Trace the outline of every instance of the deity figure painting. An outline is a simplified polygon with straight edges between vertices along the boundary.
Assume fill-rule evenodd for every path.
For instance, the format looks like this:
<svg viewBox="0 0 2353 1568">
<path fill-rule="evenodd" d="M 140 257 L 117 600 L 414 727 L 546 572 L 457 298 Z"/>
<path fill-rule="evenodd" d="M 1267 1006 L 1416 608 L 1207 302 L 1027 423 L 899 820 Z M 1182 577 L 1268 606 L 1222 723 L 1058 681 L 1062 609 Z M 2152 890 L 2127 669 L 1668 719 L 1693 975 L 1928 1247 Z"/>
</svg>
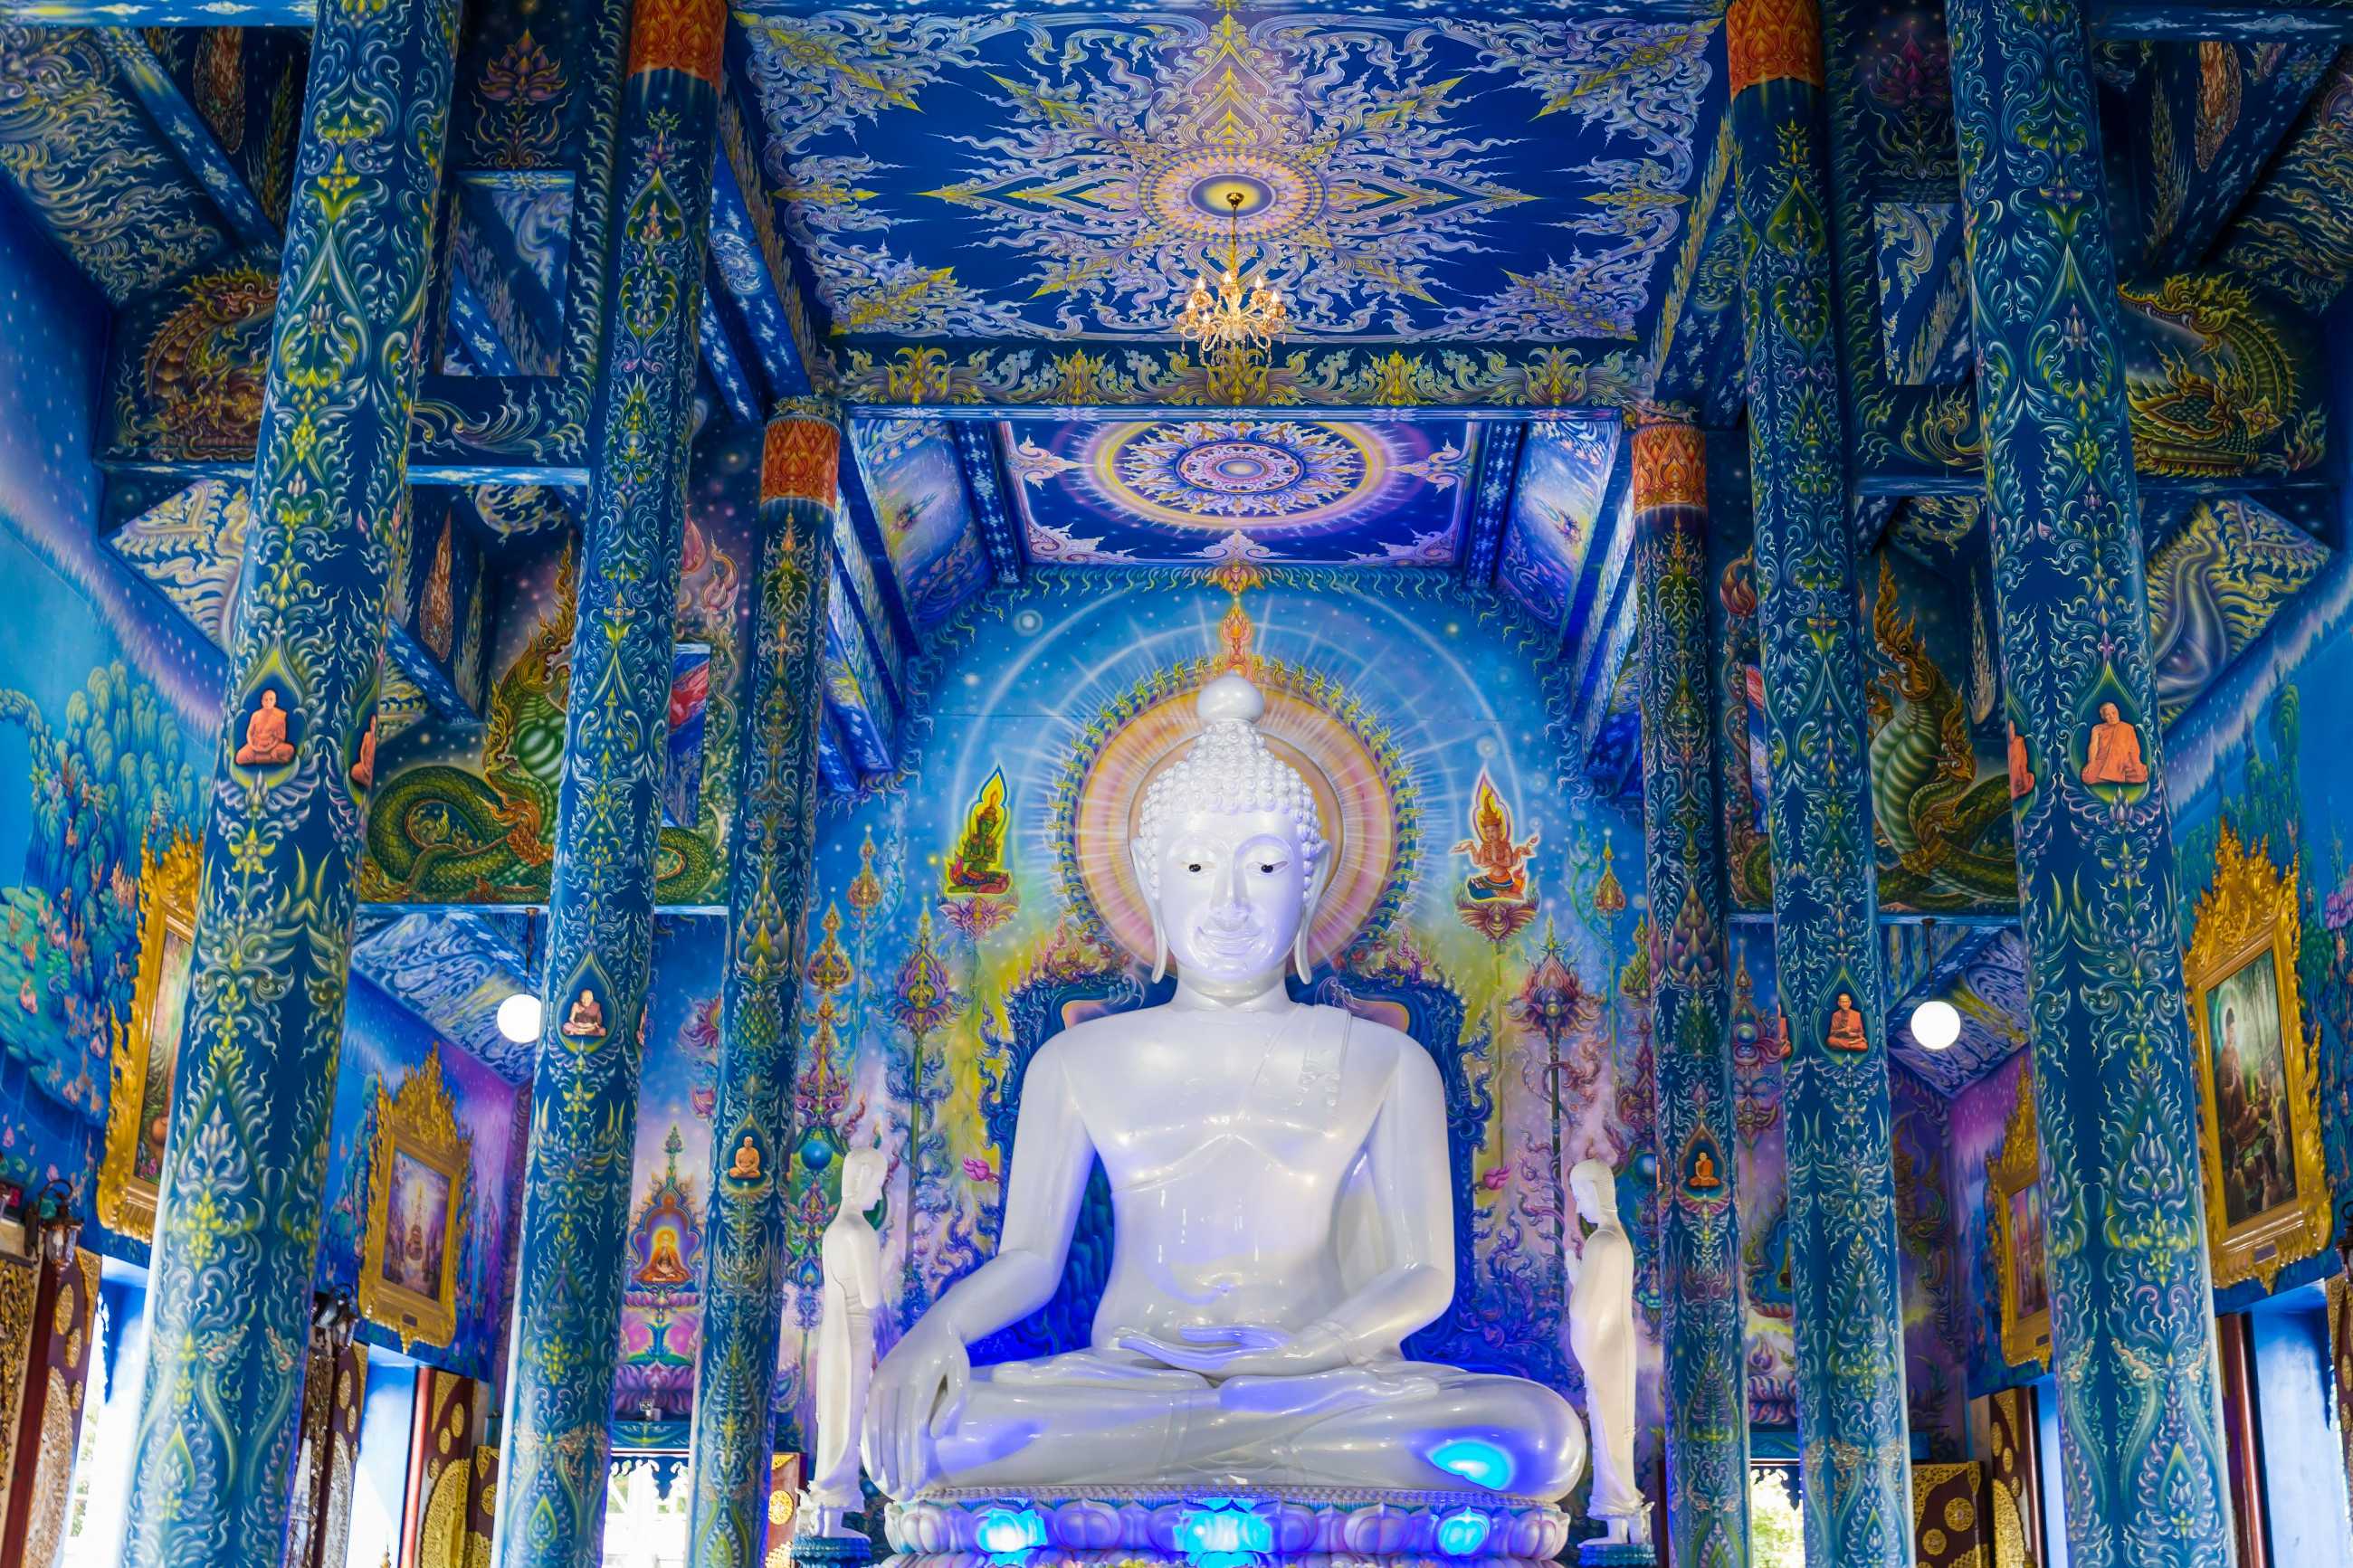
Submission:
<svg viewBox="0 0 2353 1568">
<path fill-rule="evenodd" d="M 387 1236 L 381 1268 L 385 1281 L 433 1300 L 440 1297 L 452 1186 L 448 1175 L 396 1146 L 388 1202 Z"/>
<path fill-rule="evenodd" d="M 967 813 L 965 828 L 944 873 L 944 885 L 950 895 L 1002 895 L 1010 889 L 1011 879 L 1003 863 L 1008 826 L 1006 784 L 1000 770 L 985 784 Z"/>
<path fill-rule="evenodd" d="M 2224 1205 L 2221 1225 L 2230 1228 L 2291 1201 L 2296 1196 L 2296 1174 L 2288 1114 L 2287 1073 L 2279 1018 L 2278 989 L 2274 953 L 2268 948 L 2211 988 L 2207 997 L 2209 1033 L 2215 1053 L 2213 1078 Z"/>
</svg>

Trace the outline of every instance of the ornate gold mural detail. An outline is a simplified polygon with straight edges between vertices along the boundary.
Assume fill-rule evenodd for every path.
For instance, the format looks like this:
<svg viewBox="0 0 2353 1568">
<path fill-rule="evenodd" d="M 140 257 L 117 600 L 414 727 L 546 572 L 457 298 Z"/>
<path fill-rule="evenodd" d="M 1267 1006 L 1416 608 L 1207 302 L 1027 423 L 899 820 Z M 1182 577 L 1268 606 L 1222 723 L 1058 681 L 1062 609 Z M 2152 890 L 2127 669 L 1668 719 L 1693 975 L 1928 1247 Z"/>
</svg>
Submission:
<svg viewBox="0 0 2353 1568">
<path fill-rule="evenodd" d="M 153 1239 L 164 1140 L 156 1120 L 167 1121 L 193 958 L 195 912 L 201 860 L 194 838 L 175 833 L 159 858 L 142 844 L 139 879 L 139 956 L 129 1021 L 114 1021 L 108 1119 L 96 1200 L 99 1219 L 116 1233 L 145 1241 Z"/>
<path fill-rule="evenodd" d="M 362 1249 L 358 1297 L 362 1314 L 400 1335 L 404 1348 L 418 1341 L 446 1346 L 455 1335 L 455 1285 L 470 1216 L 470 1142 L 458 1128 L 454 1103 L 442 1072 L 438 1043 L 422 1066 L 406 1077 L 396 1096 L 386 1095 L 380 1080 L 375 1087 L 366 1233 Z"/>
<path fill-rule="evenodd" d="M 2044 1230 L 2031 1061 L 2019 1071 L 2016 1100 L 2006 1124 L 2003 1141 L 1989 1162 L 1992 1234 L 1996 1250 L 2000 1291 L 2000 1335 L 2002 1358 L 2011 1366 L 2036 1362 L 2047 1366 L 2052 1357 L 2048 1277 L 2042 1251 Z"/>
<path fill-rule="evenodd" d="M 2184 968 L 2201 1098 L 2200 1162 L 2204 1173 L 2209 1245 L 2217 1288 L 2258 1278 L 2269 1290 L 2284 1266 L 2318 1252 L 2329 1239 L 2330 1205 L 2321 1139 L 2315 1037 L 2303 1018 L 2296 965 L 2301 932 L 2297 865 L 2280 871 L 2263 842 L 2245 847 L 2227 824 L 2221 830 L 2214 881 L 2199 901 Z"/>
</svg>

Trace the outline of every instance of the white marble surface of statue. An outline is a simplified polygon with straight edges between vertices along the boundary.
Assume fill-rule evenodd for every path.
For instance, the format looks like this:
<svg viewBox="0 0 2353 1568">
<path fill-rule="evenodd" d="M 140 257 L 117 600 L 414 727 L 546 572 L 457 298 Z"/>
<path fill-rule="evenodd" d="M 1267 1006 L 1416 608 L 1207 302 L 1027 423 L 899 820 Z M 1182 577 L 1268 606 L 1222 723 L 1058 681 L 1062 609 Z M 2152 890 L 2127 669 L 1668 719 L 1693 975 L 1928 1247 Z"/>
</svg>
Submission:
<svg viewBox="0 0 2353 1568">
<path fill-rule="evenodd" d="M 1572 1262 L 1573 1280 L 1569 1308 L 1571 1347 L 1585 1377 L 1594 1476 L 1587 1513 L 1609 1526 L 1608 1541 L 1649 1543 L 1648 1508 L 1636 1479 L 1633 1455 L 1637 1370 L 1633 1301 L 1635 1265 L 1632 1245 L 1619 1217 L 1614 1173 L 1605 1163 L 1588 1159 L 1573 1167 L 1569 1184 L 1577 1211 L 1588 1225 L 1580 1257 Z"/>
<path fill-rule="evenodd" d="M 839 1206 L 821 1238 L 822 1296 L 812 1375 L 816 1438 L 811 1472 L 803 1497 L 798 1534 L 863 1538 L 864 1532 L 846 1525 L 845 1516 L 863 1510 L 860 1461 L 860 1441 L 875 1366 L 875 1317 L 881 1300 L 881 1241 L 866 1215 L 881 1196 L 888 1165 L 879 1148 L 854 1149 L 844 1160 Z"/>
<path fill-rule="evenodd" d="M 1029 1063 L 1021 1093 L 997 1253 L 946 1291 L 890 1352 L 877 1374 L 865 1450 L 868 1470 L 894 1500 L 941 1489 L 1193 1486 L 1477 1489 L 1548 1502 L 1571 1489 L 1584 1465 L 1584 1432 L 1565 1399 L 1535 1382 L 1405 1360 L 1400 1342 L 1445 1312 L 1455 1290 L 1453 1215 L 1442 1082 L 1430 1056 L 1408 1036 L 1338 1009 L 1295 1004 L 1285 986 L 1286 967 L 1307 968 L 1304 936 L 1330 869 L 1314 795 L 1257 731 L 1264 699 L 1246 679 L 1226 675 L 1199 694 L 1203 735 L 1147 784 L 1131 848 L 1164 963 L 1175 960 L 1178 984 L 1168 1004 L 1082 1022 L 1045 1043 Z M 965 1347 L 1046 1306 L 1061 1277 L 1091 1168 L 1100 1159 L 1113 1194 L 1113 1237 L 1109 1277 L 1087 1348 L 1045 1360 L 972 1369 Z"/>
</svg>

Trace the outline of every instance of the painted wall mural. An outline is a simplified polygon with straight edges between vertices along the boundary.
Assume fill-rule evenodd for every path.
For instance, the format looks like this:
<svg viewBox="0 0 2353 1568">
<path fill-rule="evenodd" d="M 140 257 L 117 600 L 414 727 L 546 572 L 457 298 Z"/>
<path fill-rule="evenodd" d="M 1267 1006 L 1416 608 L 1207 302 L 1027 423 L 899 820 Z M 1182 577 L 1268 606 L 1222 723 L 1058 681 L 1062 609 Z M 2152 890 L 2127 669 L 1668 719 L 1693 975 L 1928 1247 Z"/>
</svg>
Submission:
<svg viewBox="0 0 2353 1568">
<path fill-rule="evenodd" d="M 2017 1213 L 2041 1213 L 2038 1204 L 2008 1197 L 1994 1178 L 2008 1148 L 2017 1159 L 2026 1154 L 2012 1142 L 2015 1130 L 2022 1127 L 2031 1141 L 2032 1117 L 2019 1121 L 2032 1071 L 2031 1054 L 2020 1049 L 1991 1072 L 1954 1094 L 1947 1108 L 1946 1183 L 1955 1208 L 1954 1258 L 1966 1331 L 1958 1342 L 1967 1395 L 1973 1398 L 2035 1381 L 2048 1374 L 2048 1287 L 2041 1268 L 2040 1229 L 2021 1225 L 2008 1231 L 1995 1223 L 1994 1205 L 2010 1203 Z M 2043 1356 L 2011 1359 L 2004 1353 L 2001 1247 L 2010 1247 L 2011 1277 L 2028 1282 L 2017 1290 L 2021 1302 L 2042 1312 Z"/>
<path fill-rule="evenodd" d="M 501 612 L 482 637 L 489 684 L 480 724 L 462 719 L 421 722 L 381 750 L 361 882 L 364 896 L 378 902 L 542 903 L 547 897 L 577 581 L 574 543 L 561 534 L 508 546 L 494 595 Z M 675 625 L 686 689 L 673 689 L 673 765 L 699 782 L 671 797 L 691 808 L 686 821 L 667 816 L 660 834 L 659 897 L 667 905 L 705 905 L 719 898 L 732 805 L 730 795 L 746 612 L 741 580 L 757 488 L 759 431 L 716 431 L 696 444 L 689 480 L 689 512 Z M 430 539 L 410 588 L 414 616 L 422 626 L 440 576 Z M 492 591 L 483 586 L 469 595 L 475 603 Z"/>
<path fill-rule="evenodd" d="M 1498 560 L 1496 583 L 1537 623 L 1566 627 L 1595 546 L 1619 521 L 1601 517 L 1612 468 L 1618 458 L 1622 431 L 1616 423 L 1587 421 L 1540 421 L 1531 425 L 1522 450 L 1518 478 Z"/>
<path fill-rule="evenodd" d="M 633 1168 L 629 1227 L 624 1251 L 622 1350 L 614 1401 L 616 1421 L 654 1427 L 685 1421 L 690 1414 L 695 1344 L 701 1321 L 702 1251 L 711 1180 L 712 1119 L 716 1095 L 725 921 L 718 916 L 681 916 L 657 921 Z"/>
<path fill-rule="evenodd" d="M 1910 911 L 2000 910 L 2016 902 L 2005 732 L 2000 716 L 1990 583 L 1980 554 L 1937 572 L 1898 550 L 1882 549 L 1866 566 L 1873 656 L 1869 704 L 1872 787 L 1881 907 Z M 1955 593 L 1955 575 L 1966 580 L 1966 592 Z"/>
<path fill-rule="evenodd" d="M 2182 942 L 2188 947 L 2196 937 L 2198 904 L 2214 888 L 2227 835 L 2276 874 L 2295 873 L 2298 934 L 2293 948 L 2293 995 L 2300 993 L 2304 1049 L 2317 1057 L 2319 1120 L 2329 1209 L 2324 1234 L 2342 1237 L 2353 1224 L 2353 956 L 2348 956 L 2348 931 L 2353 931 L 2353 861 L 2345 824 L 2353 819 L 2353 793 L 2343 784 L 2336 738 L 2352 718 L 2353 574 L 2336 561 L 2279 616 L 2259 657 L 2234 667 L 2169 734 L 2179 851 Z M 2284 1267 L 2217 1290 L 2218 1307 L 2226 1311 L 2325 1275 L 2335 1266 L 2331 1251 L 2299 1258 L 2303 1247 L 2281 1244 Z M 2284 1140 L 2270 1179 L 2274 1196 L 2295 1196 L 2301 1173 L 2285 1156 L 2290 1111 L 2281 1105 L 2260 1119 Z M 2222 1136 L 2236 1148 L 2250 1135 L 2244 1116 L 2224 1116 Z M 2214 1224 L 2225 1233 L 2238 1228 L 2235 1187 Z M 2212 1092 L 2221 1092 L 2221 1029 L 2210 1026 L 2206 1036 L 2218 1060 Z M 2242 1101 L 2223 1101 L 2234 1113 L 2248 1109 Z"/>
<path fill-rule="evenodd" d="M 1238 226 L 1245 270 L 1286 290 L 1298 335 L 1319 342 L 1391 342 L 1431 336 L 1485 342 L 1639 337 L 1652 265 L 1676 238 L 1694 126 L 1709 85 L 1705 25 L 1503 19 L 1478 13 L 1399 20 L 1202 6 L 1199 10 L 925 17 L 848 6 L 810 17 L 763 17 L 747 27 L 751 70 L 766 122 L 765 157 L 789 233 L 808 249 L 834 332 L 857 337 L 1165 339 L 1183 279 L 1223 264 L 1229 226 Z"/>
<path fill-rule="evenodd" d="M 518 1086 L 444 1037 L 369 981 L 355 978 L 349 994 L 343 1049 L 337 1079 L 318 1277 L 322 1289 L 359 1290 L 364 1267 L 434 1294 L 442 1231 L 457 1228 L 455 1331 L 447 1346 L 420 1341 L 406 1344 L 397 1330 L 364 1320 L 360 1331 L 366 1339 L 467 1376 L 496 1381 L 504 1361 L 528 1097 Z M 396 1184 L 392 1214 L 406 1222 L 380 1257 L 367 1258 L 371 1204 L 381 1201 L 372 1158 L 380 1118 L 413 1076 L 427 1071 L 429 1058 L 449 1099 L 464 1153 L 464 1179 L 448 1185 L 422 1182 L 414 1203 L 403 1203 L 408 1190 Z"/>
<path fill-rule="evenodd" d="M 1270 564 L 1451 565 L 1459 546 L 1476 437 L 1462 422 L 1329 424 L 1287 418 L 1202 418 L 1108 425 L 1002 426 L 1001 439 L 1034 562 L 1073 564 L 1197 564 L 1231 533 L 1249 539 L 1252 559 Z"/>
<path fill-rule="evenodd" d="M 2147 570 L 2151 620 L 2151 644 L 2161 716 L 2169 723 L 2259 636 L 2289 598 L 2307 584 L 2328 560 L 2331 552 L 2306 531 L 2253 499 L 2198 500 L 2173 535 L 2150 556 Z"/>
<path fill-rule="evenodd" d="M 190 626 L 154 612 L 154 602 L 98 539 L 101 481 L 89 461 L 105 306 L 87 282 L 22 222 L 0 222 L 0 571 L 11 584 L 12 610 L 0 633 L 0 1177 L 35 1190 L 51 1179 L 66 1182 L 79 1212 L 90 1214 L 116 1020 L 128 1021 L 138 952 L 139 874 L 142 844 L 161 848 L 192 824 L 222 671 L 218 654 Z"/>
<path fill-rule="evenodd" d="M 1123 850 L 1128 797 L 1154 756 L 1188 731 L 1190 692 L 1214 666 L 1239 659 L 1271 689 L 1270 730 L 1309 752 L 1330 776 L 1344 865 L 1314 932 L 1319 999 L 1348 1000 L 1412 1031 L 1433 1049 L 1448 1088 L 1463 1268 L 1455 1309 L 1422 1349 L 1574 1387 L 1561 1317 L 1566 1170 L 1589 1152 L 1620 1168 L 1627 1212 L 1640 1223 L 1651 1176 L 1646 993 L 1632 820 L 1583 793 L 1546 731 L 1566 700 L 1554 664 L 1497 655 L 1451 574 L 1382 571 L 1308 575 L 1240 562 L 1201 570 L 1038 571 L 1024 586 L 990 596 L 969 634 L 950 630 L 902 784 L 831 812 L 819 847 L 802 1058 L 781 1414 L 805 1421 L 800 1361 L 818 1309 L 815 1248 L 846 1148 L 880 1132 L 894 1166 L 881 1220 L 900 1327 L 993 1244 L 1021 1066 L 1043 1037 L 1069 1019 L 1144 1002 L 1148 928 Z M 1039 1319 L 990 1349 L 1025 1354 L 1082 1336 L 1106 1258 L 1100 1215 L 1079 1239 L 1064 1291 Z"/>
<path fill-rule="evenodd" d="M 951 616 L 989 581 L 989 567 L 976 530 L 953 437 L 945 423 L 934 420 L 855 420 L 850 426 L 852 444 L 897 584 L 918 635 L 925 634 Z"/>
</svg>

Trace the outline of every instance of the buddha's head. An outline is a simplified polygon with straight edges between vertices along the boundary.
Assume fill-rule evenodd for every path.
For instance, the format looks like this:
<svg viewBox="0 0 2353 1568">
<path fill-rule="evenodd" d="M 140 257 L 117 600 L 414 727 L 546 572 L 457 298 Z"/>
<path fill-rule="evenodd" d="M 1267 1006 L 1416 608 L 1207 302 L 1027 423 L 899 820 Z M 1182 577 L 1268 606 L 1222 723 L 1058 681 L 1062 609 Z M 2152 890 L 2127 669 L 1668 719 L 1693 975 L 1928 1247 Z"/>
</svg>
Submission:
<svg viewBox="0 0 2353 1568">
<path fill-rule="evenodd" d="M 1577 1163 L 1571 1171 L 1570 1184 L 1572 1197 L 1579 1215 L 1590 1224 L 1600 1225 L 1617 1220 L 1619 1216 L 1614 1171 L 1602 1161 L 1589 1159 Z"/>
<path fill-rule="evenodd" d="M 1182 756 L 1151 781 L 1141 805 L 1132 850 L 1137 877 L 1154 921 L 1156 980 L 1172 956 L 1188 980 L 1233 990 L 1258 989 L 1279 980 L 1286 959 L 1307 979 L 1306 933 L 1327 878 L 1327 842 L 1314 793 L 1301 773 L 1276 755 L 1256 727 L 1266 705 L 1257 688 L 1238 674 L 1209 681 L 1197 700 L 1203 732 Z"/>
<path fill-rule="evenodd" d="M 855 1149 L 847 1154 L 843 1163 L 840 1186 L 842 1212 L 862 1214 L 872 1207 L 881 1198 L 887 1170 L 887 1160 L 878 1145 Z"/>
</svg>

